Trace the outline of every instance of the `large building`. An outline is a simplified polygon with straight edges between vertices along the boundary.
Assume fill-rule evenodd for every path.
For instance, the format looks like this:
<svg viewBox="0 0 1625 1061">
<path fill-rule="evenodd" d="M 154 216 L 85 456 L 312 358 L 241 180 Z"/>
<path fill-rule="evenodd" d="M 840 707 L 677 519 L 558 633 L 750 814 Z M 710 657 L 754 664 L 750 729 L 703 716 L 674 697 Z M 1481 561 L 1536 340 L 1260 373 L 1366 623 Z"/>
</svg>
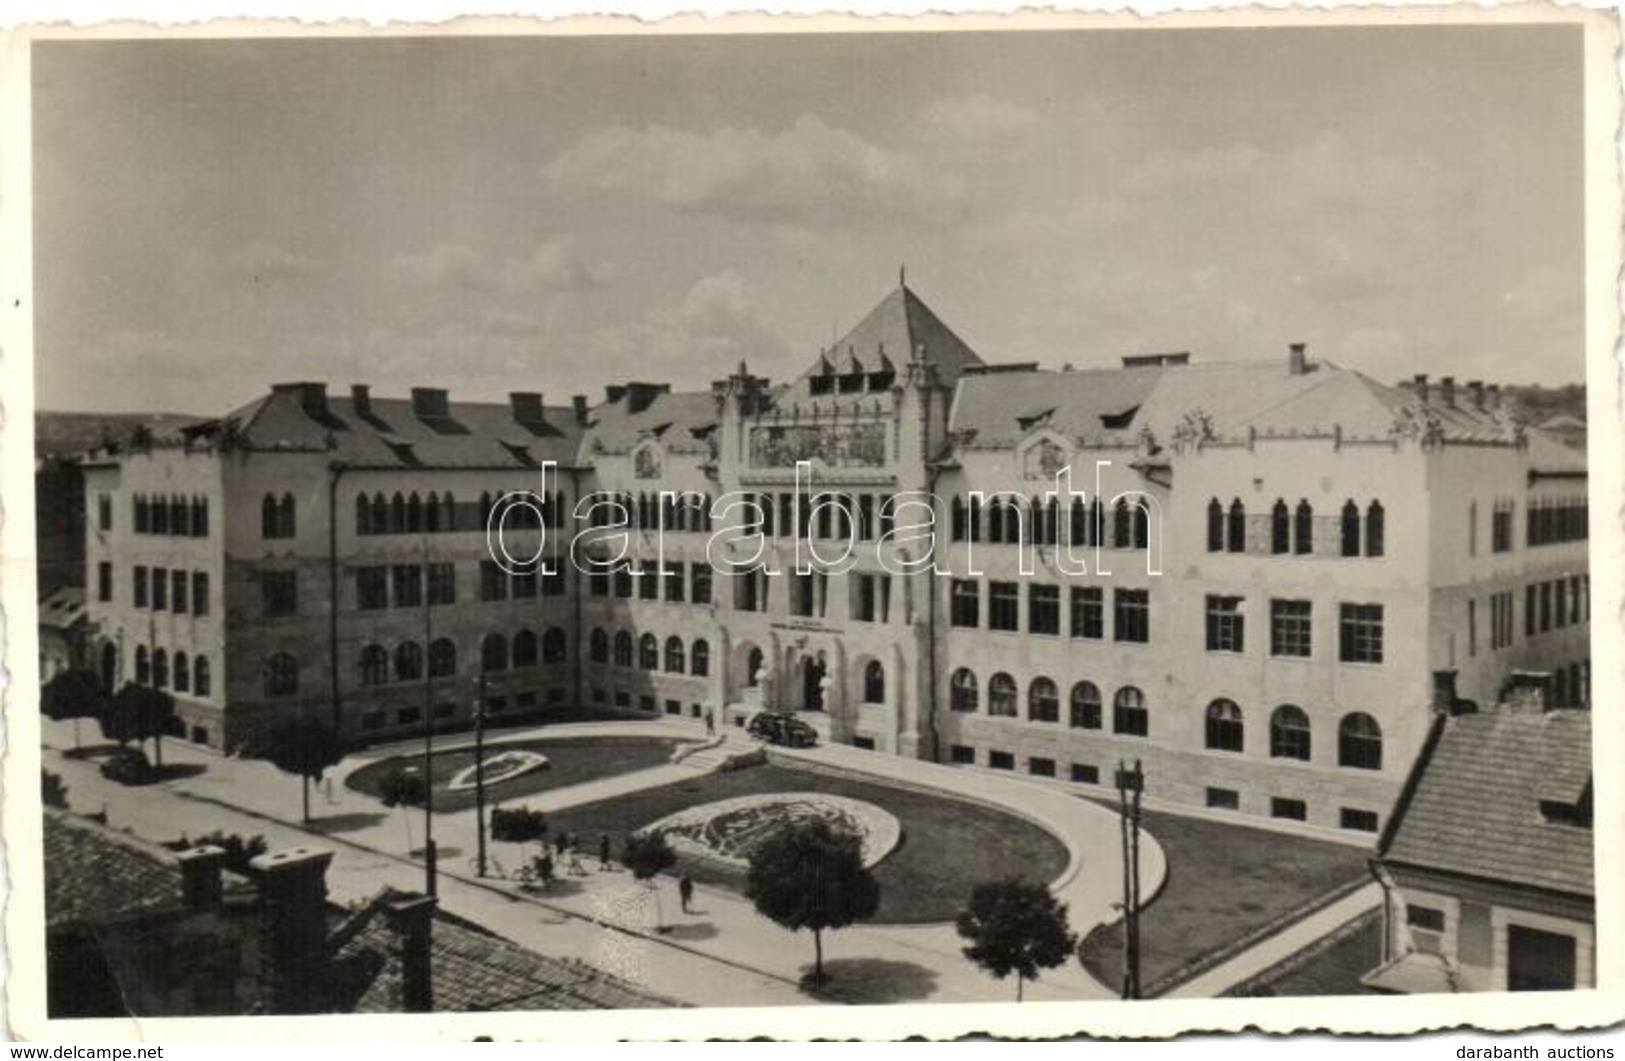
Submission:
<svg viewBox="0 0 1625 1061">
<path fill-rule="evenodd" d="M 590 709 L 714 716 L 730 725 L 763 708 L 802 712 L 835 742 L 1087 785 L 1109 784 L 1118 760 L 1141 759 L 1150 796 L 1331 829 L 1375 832 L 1392 804 L 1439 708 L 1463 700 L 1493 702 L 1515 671 L 1549 672 L 1560 704 L 1589 700 L 1585 457 L 1520 424 L 1494 386 L 1421 378 L 1394 388 L 1291 349 L 1261 361 L 1204 364 L 1184 354 L 1126 357 L 1122 368 L 1068 372 L 985 362 L 901 284 L 797 379 L 778 385 L 740 369 L 701 393 L 641 382 L 610 386 L 601 404 L 546 405 L 539 393 L 514 393 L 507 404 L 453 402 L 443 390 L 413 389 L 410 402 L 297 382 L 175 437 L 99 453 L 87 464 L 87 575 L 97 663 L 107 681 L 142 681 L 173 690 L 191 738 L 230 749 L 252 743 L 268 722 L 298 711 L 329 711 L 356 741 L 469 723 L 482 673 L 496 718 Z M 512 556 L 543 552 L 554 573 L 507 572 L 486 546 L 494 512 Z M 574 557 L 629 556 L 620 571 L 577 571 L 570 540 L 586 529 Z M 508 491 L 530 491 L 536 507 L 503 508 Z"/>
</svg>

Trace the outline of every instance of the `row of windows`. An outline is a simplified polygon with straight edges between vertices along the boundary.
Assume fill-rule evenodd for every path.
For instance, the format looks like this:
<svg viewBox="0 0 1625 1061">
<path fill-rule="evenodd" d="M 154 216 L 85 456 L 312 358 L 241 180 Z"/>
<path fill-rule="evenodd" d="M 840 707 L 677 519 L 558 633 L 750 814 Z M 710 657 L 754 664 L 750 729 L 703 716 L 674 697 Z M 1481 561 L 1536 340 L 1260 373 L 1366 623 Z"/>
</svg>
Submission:
<svg viewBox="0 0 1625 1061">
<path fill-rule="evenodd" d="M 842 541 L 878 541 L 893 528 L 893 506 L 885 495 L 860 494 L 856 495 L 826 492 L 810 495 L 787 493 L 745 493 L 741 526 L 745 531 L 769 537 L 799 537 L 804 540 L 819 539 Z"/>
<path fill-rule="evenodd" d="M 1525 635 L 1530 636 L 1590 620 L 1589 575 L 1575 575 L 1529 584 L 1525 588 Z"/>
<path fill-rule="evenodd" d="M 1530 502 L 1526 512 L 1526 541 L 1530 547 L 1587 539 L 1589 518 L 1587 497 L 1583 494 L 1572 497 L 1536 499 Z"/>
<path fill-rule="evenodd" d="M 263 497 L 261 513 L 262 525 L 262 539 L 282 539 L 295 537 L 296 532 L 296 507 L 294 498 L 288 493 L 284 493 L 279 497 L 268 493 Z"/>
<path fill-rule="evenodd" d="M 176 651 L 172 656 L 162 648 L 149 649 L 144 645 L 138 645 L 135 650 L 135 680 L 138 684 L 202 696 L 211 695 L 211 671 L 209 658 L 201 653 L 191 657 L 184 651 Z M 110 644 L 104 651 L 115 651 Z"/>
<path fill-rule="evenodd" d="M 1117 498 L 1109 517 L 1101 500 L 1088 501 L 1077 496 L 1065 507 L 1054 494 L 1029 499 L 1000 493 L 985 500 L 974 494 L 965 498 L 956 496 L 950 504 L 950 535 L 952 541 L 1054 546 L 1064 541 L 1079 547 L 1107 546 L 1123 549 L 1144 549 L 1148 546 L 1150 517 L 1149 498 Z"/>
<path fill-rule="evenodd" d="M 1385 512 L 1380 502 L 1372 501 L 1366 506 L 1363 516 L 1360 507 L 1350 498 L 1341 508 L 1338 520 L 1340 555 L 1346 557 L 1382 557 L 1385 552 Z M 1290 508 L 1284 499 L 1277 499 L 1269 513 L 1269 553 L 1276 555 L 1314 555 L 1315 516 L 1313 508 L 1305 498 Z M 1247 511 L 1238 497 L 1226 507 L 1214 497 L 1207 506 L 1207 551 L 1214 552 L 1244 553 L 1249 551 Z"/>
<path fill-rule="evenodd" d="M 668 562 L 662 572 L 653 561 L 639 561 L 643 567 L 636 573 L 625 563 L 613 572 L 595 570 L 589 574 L 589 593 L 596 597 L 636 598 L 651 601 L 664 600 L 669 603 L 711 604 L 713 571 L 707 562 L 692 562 L 685 567 L 681 562 Z"/>
<path fill-rule="evenodd" d="M 1149 590 L 1116 587 L 1112 596 L 1112 640 L 1128 643 L 1145 643 L 1150 641 L 1151 623 Z M 1105 595 L 1102 586 L 1072 586 L 1069 598 L 1070 637 L 1082 639 L 1103 639 L 1105 635 Z M 1056 635 L 1061 633 L 1061 586 L 1028 582 L 1026 633 Z M 1021 632 L 1021 583 L 1006 581 L 988 581 L 986 629 L 1008 632 Z M 980 628 L 983 624 L 980 581 L 954 579 L 950 586 L 950 625 L 963 628 Z"/>
<path fill-rule="evenodd" d="M 712 530 L 712 501 L 709 495 L 691 491 L 666 491 L 633 495 L 629 493 L 600 491 L 588 497 L 587 524 L 593 528 L 622 527 L 655 531 L 661 530 L 706 532 Z"/>
<path fill-rule="evenodd" d="M 480 663 L 482 672 L 491 673 L 533 667 L 541 663 L 564 663 L 569 658 L 565 631 L 555 627 L 547 630 L 540 639 L 530 630 L 521 630 L 510 640 L 501 633 L 489 633 L 481 642 Z M 420 644 L 409 640 L 398 644 L 392 652 L 376 644 L 369 644 L 362 649 L 359 657 L 360 685 L 372 685 L 419 680 L 424 676 L 425 655 Z M 427 655 L 427 673 L 430 678 L 450 677 L 457 673 L 457 646 L 451 639 L 443 638 L 431 642 Z"/>
<path fill-rule="evenodd" d="M 132 572 L 132 603 L 135 608 L 207 617 L 210 612 L 210 582 L 208 573 L 134 565 Z M 113 594 L 111 563 L 99 563 L 98 568 L 98 600 L 111 601 Z"/>
<path fill-rule="evenodd" d="M 133 522 L 135 533 L 187 537 L 207 537 L 209 532 L 209 510 L 207 498 L 197 495 L 189 497 L 176 494 L 151 496 L 136 493 L 133 497 Z M 111 496 L 101 493 L 97 498 L 98 529 L 111 532 L 113 523 L 113 506 Z"/>
<path fill-rule="evenodd" d="M 666 672 L 704 677 L 709 675 L 709 645 L 705 639 L 696 639 L 686 652 L 683 640 L 675 635 L 665 639 L 663 658 L 659 639 L 653 633 L 645 633 L 638 640 L 636 650 L 636 666 L 642 670 L 659 672 L 663 668 Z M 594 663 L 630 668 L 634 666 L 634 643 L 631 633 L 622 629 L 612 636 L 602 628 L 594 628 L 589 635 L 589 660 Z"/>
</svg>

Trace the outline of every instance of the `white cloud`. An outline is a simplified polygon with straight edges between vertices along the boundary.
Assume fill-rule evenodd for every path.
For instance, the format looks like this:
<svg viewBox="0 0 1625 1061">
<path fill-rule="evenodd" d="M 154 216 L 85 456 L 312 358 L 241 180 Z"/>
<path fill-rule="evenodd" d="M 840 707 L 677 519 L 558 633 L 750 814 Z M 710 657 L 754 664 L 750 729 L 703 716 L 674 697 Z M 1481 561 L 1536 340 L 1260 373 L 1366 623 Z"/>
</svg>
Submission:
<svg viewBox="0 0 1625 1061">
<path fill-rule="evenodd" d="M 614 276 L 607 262 L 595 261 L 576 238 L 567 236 L 540 243 L 528 256 L 495 259 L 462 244 L 443 244 L 425 252 L 398 256 L 389 263 L 389 274 L 395 281 L 421 290 L 499 292 L 527 294 L 578 292 L 603 286 Z"/>
<path fill-rule="evenodd" d="M 926 109 L 923 116 L 923 129 L 929 135 L 966 141 L 984 142 L 991 139 L 1031 133 L 1047 121 L 1039 110 L 992 98 L 984 92 L 938 100 Z"/>
</svg>

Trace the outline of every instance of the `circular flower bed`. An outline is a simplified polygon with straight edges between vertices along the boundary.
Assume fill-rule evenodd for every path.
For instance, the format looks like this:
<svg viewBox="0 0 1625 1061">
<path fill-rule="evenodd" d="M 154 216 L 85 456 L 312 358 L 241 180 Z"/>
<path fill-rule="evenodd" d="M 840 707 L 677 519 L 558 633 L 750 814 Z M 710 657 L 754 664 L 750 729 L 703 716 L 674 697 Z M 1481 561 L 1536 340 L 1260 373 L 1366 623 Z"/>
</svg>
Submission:
<svg viewBox="0 0 1625 1061">
<path fill-rule="evenodd" d="M 695 806 L 664 817 L 644 827 L 640 832 L 662 834 L 678 853 L 741 869 L 747 867 L 752 852 L 767 838 L 787 825 L 812 820 L 824 820 L 834 829 L 860 838 L 865 865 L 874 866 L 898 845 L 902 831 L 897 817 L 871 803 L 838 795 L 808 792 L 749 794 Z"/>
</svg>

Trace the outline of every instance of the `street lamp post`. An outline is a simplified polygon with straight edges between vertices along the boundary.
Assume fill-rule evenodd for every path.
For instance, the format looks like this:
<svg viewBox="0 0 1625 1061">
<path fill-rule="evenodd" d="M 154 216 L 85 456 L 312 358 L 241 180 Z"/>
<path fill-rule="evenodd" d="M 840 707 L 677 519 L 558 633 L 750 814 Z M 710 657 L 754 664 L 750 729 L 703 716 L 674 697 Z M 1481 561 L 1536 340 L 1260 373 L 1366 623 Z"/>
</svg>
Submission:
<svg viewBox="0 0 1625 1061">
<path fill-rule="evenodd" d="M 477 835 L 477 857 L 476 868 L 478 877 L 485 878 L 487 869 L 485 781 L 483 768 L 484 732 L 486 717 L 486 695 L 487 677 L 483 662 L 478 678 L 478 696 L 475 714 L 475 772 Z"/>
<path fill-rule="evenodd" d="M 433 730 L 433 699 L 431 669 L 429 665 L 432 641 L 432 615 L 429 590 L 430 563 L 427 534 L 422 540 L 424 561 L 420 587 L 423 603 L 424 631 L 424 647 L 422 660 L 424 679 L 423 732 L 424 744 L 423 755 L 425 834 L 424 856 L 425 866 L 426 894 L 431 897 L 437 897 L 437 849 L 433 834 L 433 784 L 432 780 Z"/>
</svg>

